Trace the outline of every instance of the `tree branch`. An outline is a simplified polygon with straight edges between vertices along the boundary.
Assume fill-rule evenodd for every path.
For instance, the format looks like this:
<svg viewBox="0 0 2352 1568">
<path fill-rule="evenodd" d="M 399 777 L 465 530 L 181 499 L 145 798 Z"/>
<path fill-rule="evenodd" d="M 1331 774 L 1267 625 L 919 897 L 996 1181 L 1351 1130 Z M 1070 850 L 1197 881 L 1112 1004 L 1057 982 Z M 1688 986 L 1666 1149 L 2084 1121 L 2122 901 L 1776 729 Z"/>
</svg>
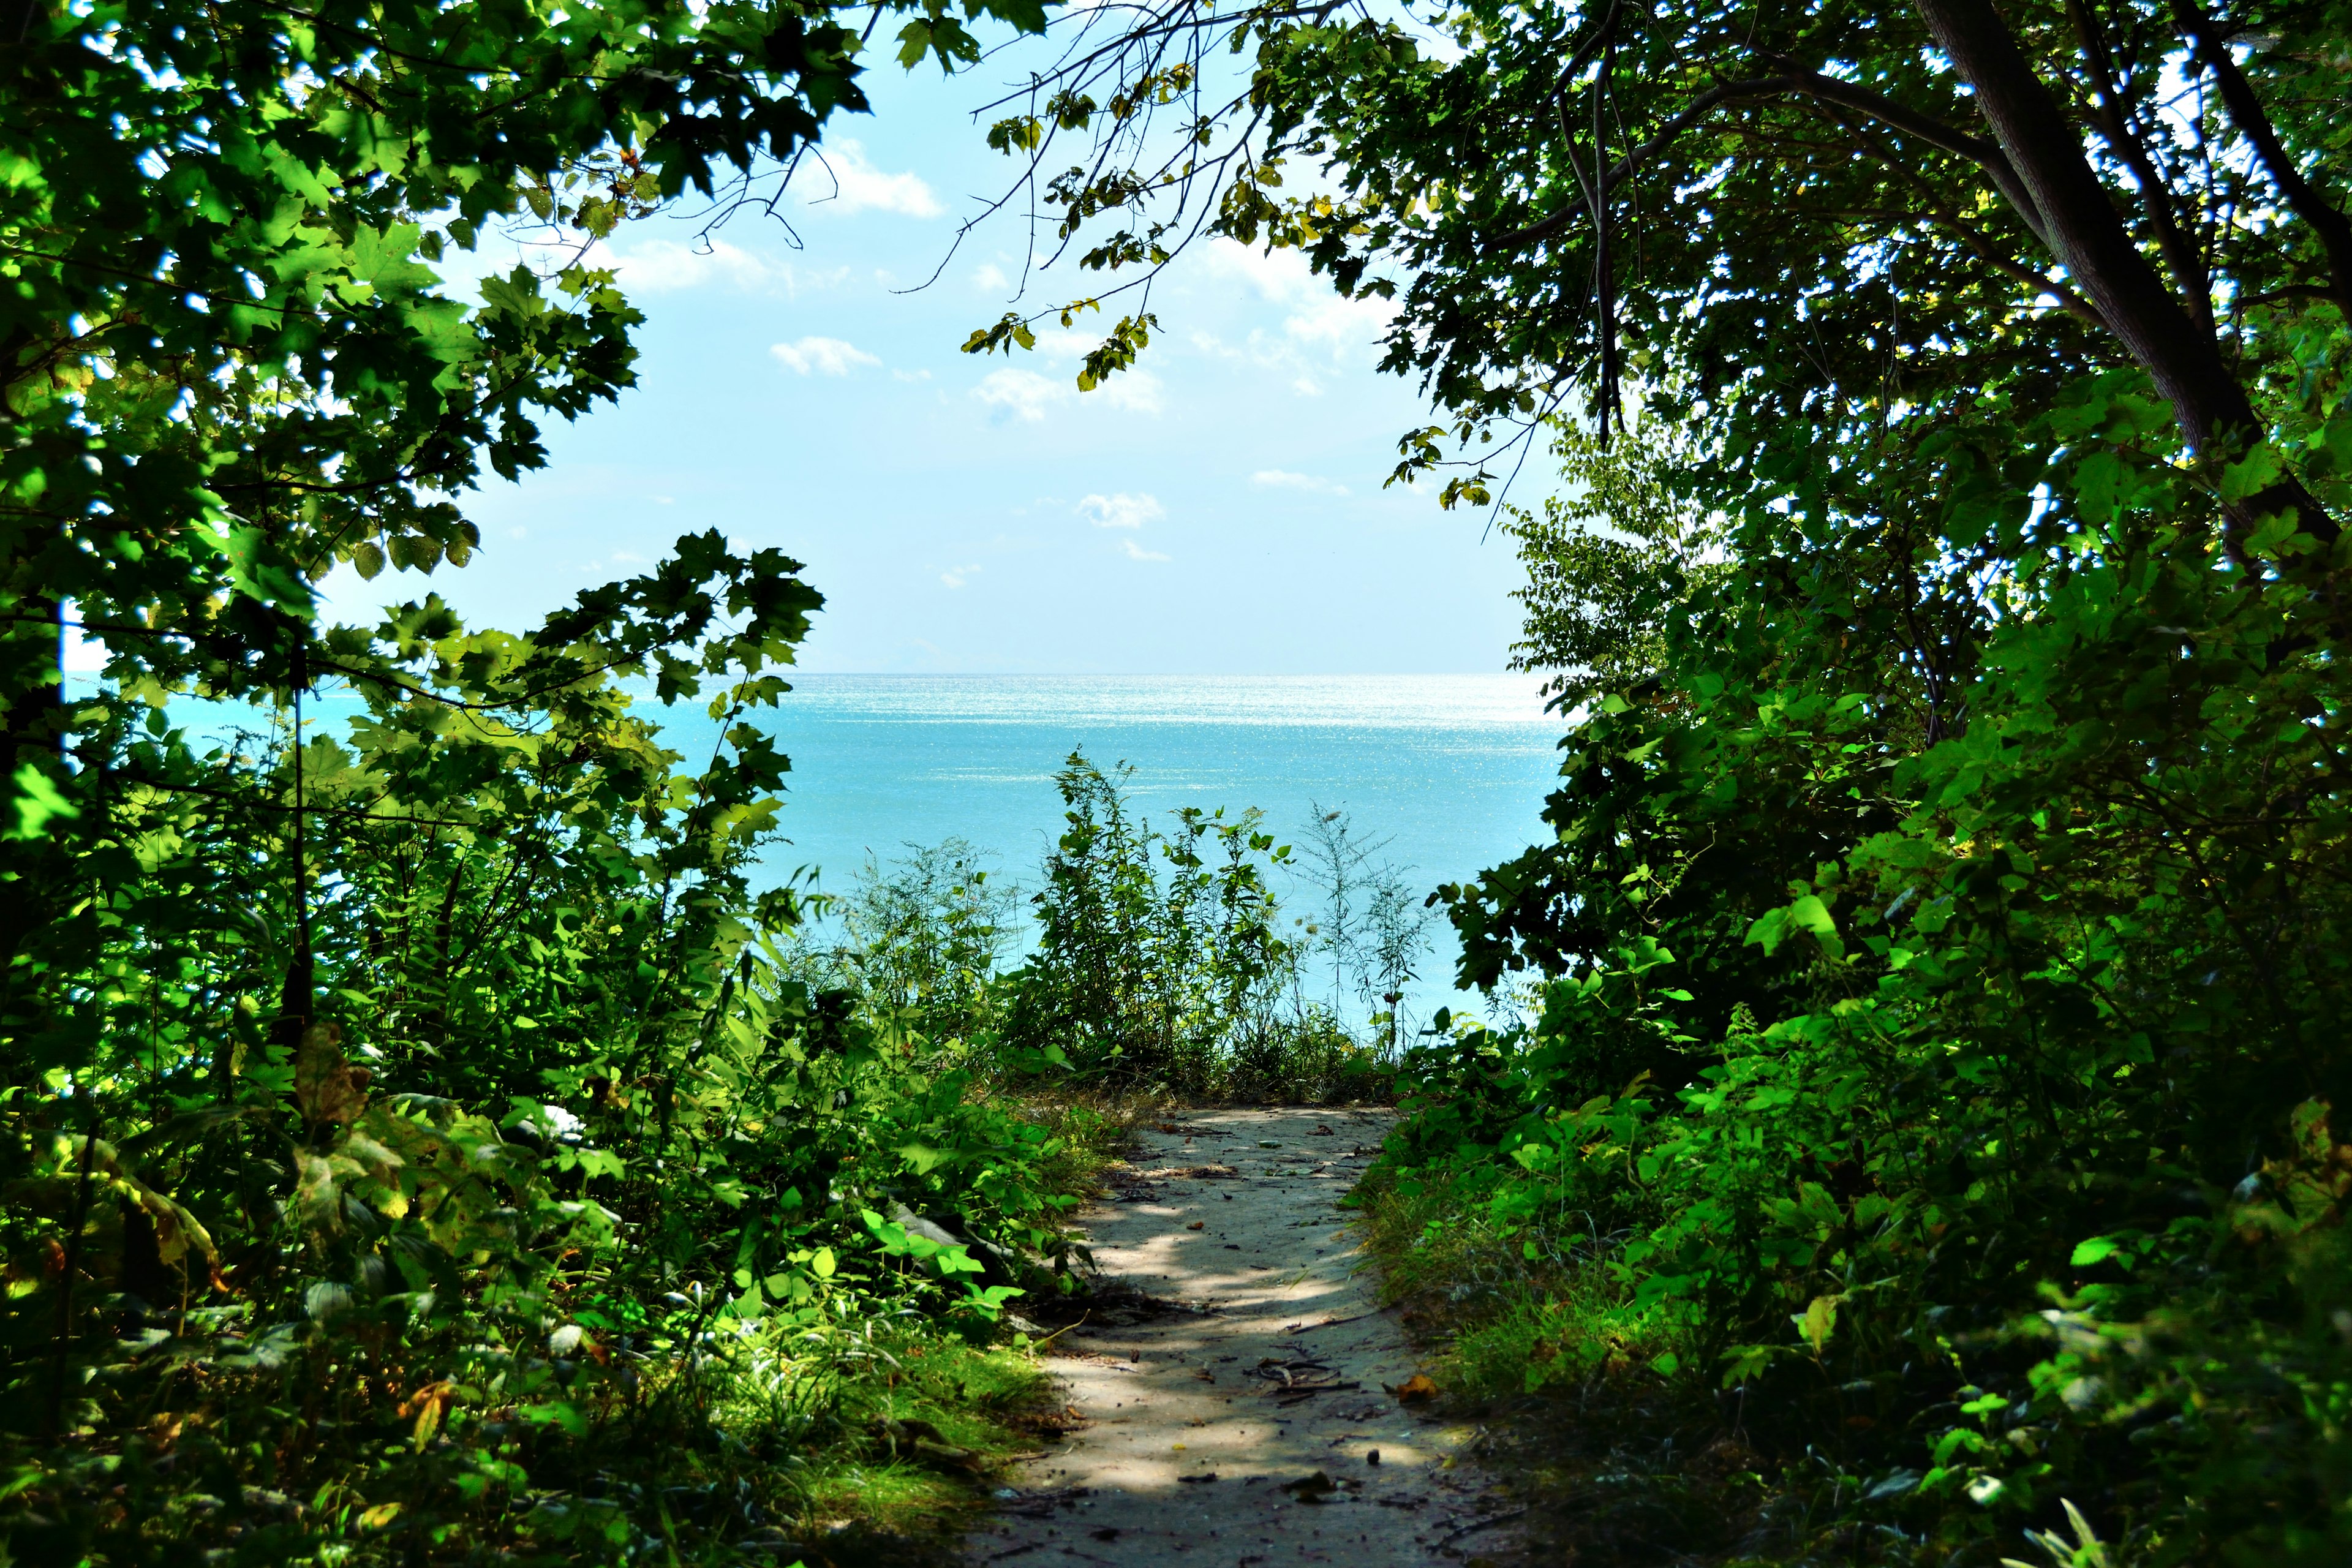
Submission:
<svg viewBox="0 0 2352 1568">
<path fill-rule="evenodd" d="M 2120 93 L 2104 28 L 2084 0 L 2066 0 L 2066 6 L 2095 81 L 2099 127 L 2106 142 L 2132 172 L 2161 251 L 2185 304 L 2205 331 L 2214 329 L 2210 278 L 2205 260 L 2179 223 L 2172 193 L 2131 123 L 2127 104 Z"/>
<path fill-rule="evenodd" d="M 2329 296 L 2352 322 L 2352 222 L 2304 177 L 2284 148 L 2246 76 L 2231 55 L 2221 26 L 2186 0 L 2174 0 L 2174 15 L 2180 28 L 2195 47 L 2198 59 L 2213 75 L 2232 122 L 2252 145 L 2264 168 L 2298 218 L 2315 232 L 2329 259 L 2331 280 Z"/>
<path fill-rule="evenodd" d="M 1724 82 L 1700 94 L 1646 142 L 1630 151 L 1599 180 L 1601 196 L 1629 178 L 1717 108 L 1727 101 L 1792 95 L 1809 97 L 1851 109 L 1890 128 L 1979 164 L 2032 230 L 2046 240 L 2036 206 L 2000 146 L 1909 109 L 1873 90 L 1801 68 L 1792 68 L 1783 75 Z M 1494 240 L 1497 246 L 1523 245 L 1551 237 L 1573 221 L 1573 213 L 1565 210 Z"/>
<path fill-rule="evenodd" d="M 2105 188 L 2085 158 L 2078 135 L 1990 0 L 1914 0 L 1940 47 L 1974 89 L 1978 107 L 2049 226 L 2046 238 L 2054 255 L 2172 406 L 2188 445 L 2202 458 L 2225 464 L 2264 438 L 2266 429 L 2210 332 L 2200 330 L 2126 231 Z M 2332 544 L 2341 529 L 2298 480 L 2287 476 L 2242 501 L 2224 503 L 2231 525 L 2225 540 L 2232 557 L 2253 576 L 2260 568 L 2244 552 L 2243 537 L 2280 512 L 2292 513 L 2300 531 Z"/>
</svg>

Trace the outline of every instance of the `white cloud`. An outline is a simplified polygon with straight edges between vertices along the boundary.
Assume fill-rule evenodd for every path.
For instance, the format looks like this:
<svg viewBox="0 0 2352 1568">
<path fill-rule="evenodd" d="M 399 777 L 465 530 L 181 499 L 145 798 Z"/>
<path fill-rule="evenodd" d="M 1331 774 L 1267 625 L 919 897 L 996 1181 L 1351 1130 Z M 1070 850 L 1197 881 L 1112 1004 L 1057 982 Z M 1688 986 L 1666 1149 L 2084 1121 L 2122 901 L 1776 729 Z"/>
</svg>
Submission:
<svg viewBox="0 0 2352 1568">
<path fill-rule="evenodd" d="M 911 372 L 894 369 L 891 374 L 894 379 L 908 383 L 919 383 L 927 382 L 932 379 L 931 371 L 925 369 Z"/>
<path fill-rule="evenodd" d="M 1111 405 L 1125 411 L 1157 416 L 1162 409 L 1162 383 L 1146 371 L 1128 370 L 1097 385 L 1097 394 Z"/>
<path fill-rule="evenodd" d="M 980 564 L 972 564 L 954 566 L 940 574 L 940 582 L 950 589 L 960 589 L 965 586 L 969 576 L 982 572 L 984 568 Z"/>
<path fill-rule="evenodd" d="M 1162 411 L 1164 385 L 1158 377 L 1146 371 L 1128 370 L 1117 373 L 1098 384 L 1095 393 L 1088 394 L 1122 411 L 1155 416 Z M 1066 330 L 1049 330 L 1036 332 L 1033 353 L 1048 362 L 1067 363 L 1079 361 L 1100 345 L 1103 340 L 1096 334 Z"/>
<path fill-rule="evenodd" d="M 1295 303 L 1315 293 L 1330 291 L 1329 281 L 1315 277 L 1304 256 L 1290 247 L 1265 250 L 1227 238 L 1218 238 L 1207 247 L 1205 264 L 1214 274 L 1245 284 L 1264 298 L 1280 304 Z"/>
<path fill-rule="evenodd" d="M 1287 311 L 1279 335 L 1259 329 L 1250 332 L 1244 355 L 1264 369 L 1286 374 L 1295 391 L 1304 395 L 1318 395 L 1322 389 L 1308 354 L 1330 367 L 1366 359 L 1394 314 L 1394 303 L 1376 298 L 1341 298 L 1328 279 L 1314 275 L 1303 257 L 1294 250 L 1262 251 L 1221 238 L 1208 248 L 1206 264 L 1211 271 L 1243 286 Z M 1195 336 L 1195 346 L 1220 357 L 1236 357 L 1234 351 L 1214 339 Z"/>
<path fill-rule="evenodd" d="M 1000 292 L 1011 288 L 1011 281 L 1003 269 L 992 263 L 978 267 L 972 274 L 972 284 L 976 289 L 992 292 Z"/>
<path fill-rule="evenodd" d="M 946 209 L 922 178 L 911 173 L 890 174 L 874 167 L 858 141 L 844 138 L 810 149 L 814 158 L 796 178 L 804 204 L 844 215 L 867 210 L 886 211 L 920 218 L 942 216 Z"/>
<path fill-rule="evenodd" d="M 1046 406 L 1071 395 L 1068 388 L 1034 373 L 1015 367 L 994 370 L 971 390 L 972 397 L 1001 411 L 998 417 L 1018 417 L 1030 423 L 1043 420 Z"/>
<path fill-rule="evenodd" d="M 859 350 L 845 341 L 823 336 L 807 336 L 794 342 L 772 344 L 771 353 L 781 363 L 803 376 L 814 373 L 833 376 L 843 376 L 857 366 L 879 366 L 882 363 L 877 357 Z"/>
<path fill-rule="evenodd" d="M 1077 502 L 1076 510 L 1100 528 L 1138 530 L 1147 522 L 1165 516 L 1165 508 L 1151 495 L 1119 492 L 1111 495 L 1089 494 Z"/>
<path fill-rule="evenodd" d="M 1294 489 L 1311 492 L 1345 496 L 1350 493 L 1347 487 L 1322 477 L 1277 469 L 1266 469 L 1254 473 L 1251 479 L 1254 484 L 1273 488 Z"/>
<path fill-rule="evenodd" d="M 822 272 L 806 272 L 788 263 L 777 263 L 719 237 L 702 246 L 667 239 L 635 240 L 614 250 L 608 258 L 625 290 L 637 296 L 716 286 L 740 292 L 780 293 L 789 297 L 834 286 L 849 277 L 846 266 Z"/>
<path fill-rule="evenodd" d="M 1145 550 L 1132 537 L 1120 540 L 1129 557 L 1139 562 L 1167 563 L 1172 558 L 1165 553 Z"/>
<path fill-rule="evenodd" d="M 1069 381 L 1052 379 L 1024 368 L 1005 368 L 992 373 L 972 390 L 973 397 L 1027 421 L 1042 420 L 1047 406 L 1075 396 L 1096 400 L 1124 412 L 1155 416 L 1163 410 L 1165 388 L 1160 378 L 1143 371 L 1124 371 L 1100 384 L 1093 393 L 1079 395 L 1075 392 L 1075 372 Z M 1094 348 L 1098 341 L 1073 331 L 1039 332 L 1034 352 L 1041 359 L 1064 363 L 1081 358 Z"/>
<path fill-rule="evenodd" d="M 1100 337 L 1074 331 L 1048 329 L 1035 332 L 1033 352 L 1043 359 L 1060 361 L 1081 359 L 1101 342 Z"/>
</svg>

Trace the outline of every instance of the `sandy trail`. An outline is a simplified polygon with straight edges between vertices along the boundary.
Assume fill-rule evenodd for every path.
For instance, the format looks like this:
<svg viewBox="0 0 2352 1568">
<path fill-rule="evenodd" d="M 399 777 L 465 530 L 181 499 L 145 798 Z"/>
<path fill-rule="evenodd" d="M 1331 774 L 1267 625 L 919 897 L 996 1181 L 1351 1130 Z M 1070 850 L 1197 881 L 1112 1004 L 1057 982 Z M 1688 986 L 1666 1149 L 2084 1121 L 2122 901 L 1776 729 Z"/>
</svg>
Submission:
<svg viewBox="0 0 2352 1568">
<path fill-rule="evenodd" d="M 1052 1366 L 1085 1422 L 1056 1449 L 1025 1465 L 1001 1513 L 966 1542 L 966 1564 L 1090 1563 L 1138 1568 L 1176 1563 L 1256 1568 L 1315 1563 L 1382 1568 L 1500 1554 L 1515 1542 L 1510 1510 L 1458 1450 L 1468 1436 L 1401 1404 L 1383 1385 L 1402 1386 L 1417 1367 L 1391 1311 L 1381 1311 L 1337 1202 L 1370 1160 L 1384 1127 L 1377 1113 L 1348 1110 L 1235 1110 L 1195 1112 L 1145 1136 L 1129 1172 L 1114 1173 L 1117 1200 L 1089 1209 L 1083 1221 L 1104 1274 L 1167 1305 L 1101 1311 L 1056 1340 Z"/>
</svg>

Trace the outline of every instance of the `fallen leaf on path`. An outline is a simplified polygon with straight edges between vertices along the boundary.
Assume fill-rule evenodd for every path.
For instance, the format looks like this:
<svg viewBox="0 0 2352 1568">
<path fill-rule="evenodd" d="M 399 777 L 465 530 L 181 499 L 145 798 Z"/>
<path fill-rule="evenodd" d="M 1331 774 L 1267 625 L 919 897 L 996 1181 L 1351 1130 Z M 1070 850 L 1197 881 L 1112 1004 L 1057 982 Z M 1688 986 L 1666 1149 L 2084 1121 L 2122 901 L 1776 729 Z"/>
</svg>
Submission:
<svg viewBox="0 0 2352 1568">
<path fill-rule="evenodd" d="M 1202 1231 L 1204 1227 L 1204 1221 L 1196 1221 L 1190 1224 L 1185 1227 L 1189 1231 Z"/>
<path fill-rule="evenodd" d="M 1386 1391 L 1401 1403 L 1407 1404 L 1422 1403 L 1434 1398 L 1439 1393 L 1438 1386 L 1426 1374 L 1415 1373 L 1401 1385 L 1382 1385 Z"/>
</svg>

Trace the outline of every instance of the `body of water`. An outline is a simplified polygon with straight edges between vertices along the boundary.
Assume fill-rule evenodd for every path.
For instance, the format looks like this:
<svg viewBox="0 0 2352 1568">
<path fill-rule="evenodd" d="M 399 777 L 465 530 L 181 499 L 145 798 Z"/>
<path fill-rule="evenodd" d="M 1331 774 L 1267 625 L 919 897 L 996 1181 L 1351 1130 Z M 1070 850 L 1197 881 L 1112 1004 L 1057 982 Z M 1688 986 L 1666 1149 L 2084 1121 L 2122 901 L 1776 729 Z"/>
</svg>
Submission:
<svg viewBox="0 0 2352 1568">
<path fill-rule="evenodd" d="M 1360 838 L 1391 840 L 1381 854 L 1423 889 L 1469 877 L 1525 847 L 1544 831 L 1538 814 L 1556 775 L 1559 720 L 1544 712 L 1534 679 L 1524 676 L 1151 677 L 801 676 L 780 707 L 760 717 L 793 760 L 784 825 L 790 842 L 769 852 L 773 868 L 816 867 L 824 887 L 846 891 L 869 853 L 886 861 L 953 836 L 972 843 L 1008 879 L 1034 885 L 1042 859 L 1064 826 L 1053 775 L 1080 748 L 1100 766 L 1132 765 L 1127 789 L 1134 805 L 1157 816 L 1184 805 L 1261 809 L 1278 842 L 1297 844 L 1313 810 L 1346 810 Z M 1450 999 L 1451 931 L 1433 924 L 1427 1003 Z"/>
</svg>

